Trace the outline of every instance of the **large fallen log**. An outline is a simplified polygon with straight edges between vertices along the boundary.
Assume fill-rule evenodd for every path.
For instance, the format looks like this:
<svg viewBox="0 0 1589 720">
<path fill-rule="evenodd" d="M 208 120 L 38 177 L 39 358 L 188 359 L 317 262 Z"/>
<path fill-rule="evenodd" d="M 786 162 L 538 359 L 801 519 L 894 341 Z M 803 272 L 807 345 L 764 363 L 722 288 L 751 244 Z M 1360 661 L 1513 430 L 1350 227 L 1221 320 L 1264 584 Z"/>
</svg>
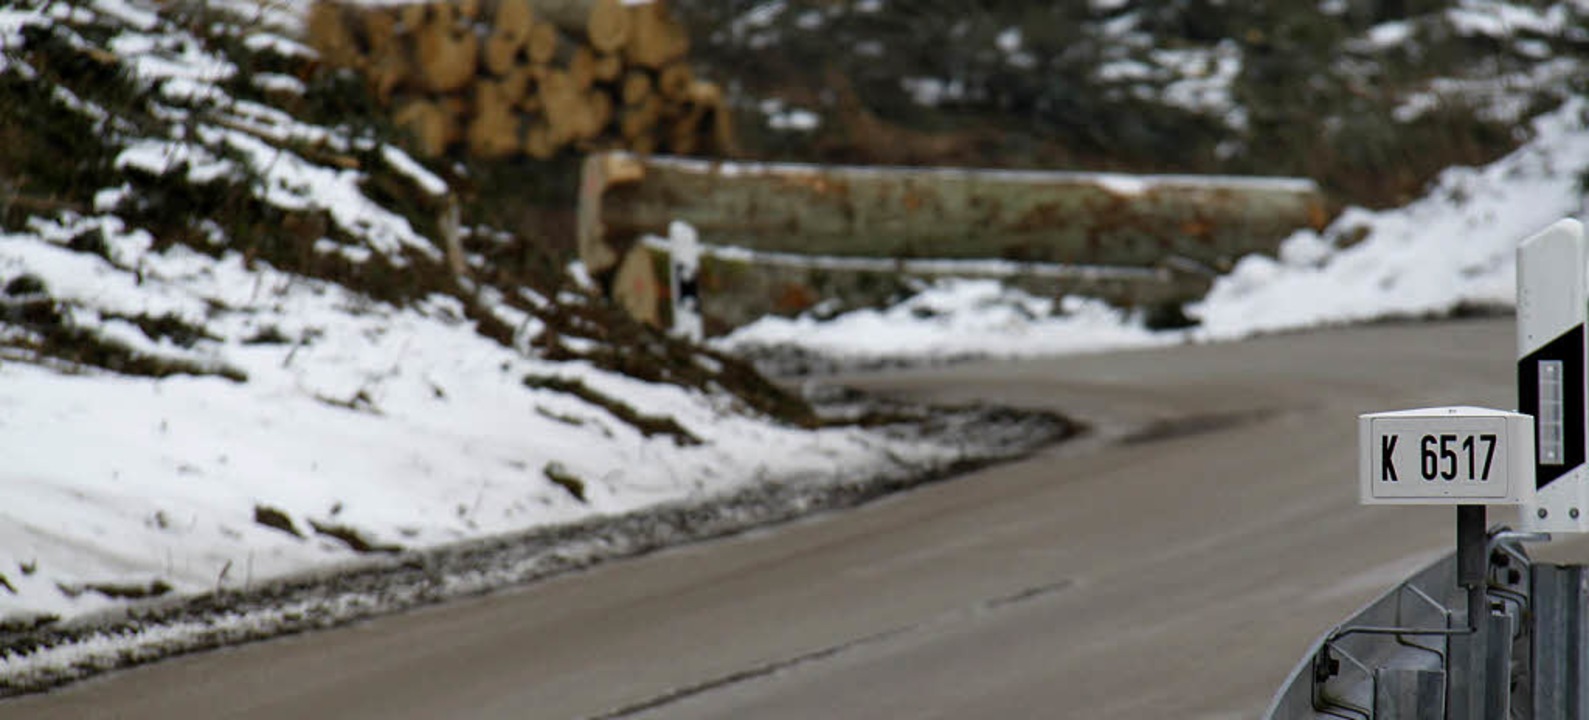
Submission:
<svg viewBox="0 0 1589 720">
<path fill-rule="evenodd" d="M 1321 228 L 1328 219 L 1324 196 L 1313 182 L 1302 179 L 1128 175 L 1067 172 L 1015 172 L 930 168 L 878 168 L 709 162 L 657 157 L 620 156 L 588 159 L 581 187 L 579 245 L 584 264 L 594 273 L 607 273 L 641 234 L 665 235 L 669 222 L 679 219 L 697 227 L 703 238 L 764 251 L 820 255 L 895 258 L 992 258 L 1077 265 L 1158 266 L 1173 260 L 1222 269 L 1249 252 L 1274 252 L 1279 242 L 1299 227 Z"/>
<path fill-rule="evenodd" d="M 753 322 L 766 315 L 795 315 L 827 300 L 843 309 L 881 306 L 910 293 L 921 281 L 942 277 L 991 278 L 1040 296 L 1083 295 L 1119 306 L 1149 308 L 1177 305 L 1205 296 L 1212 283 L 1211 276 L 1172 268 L 1095 268 L 1000 261 L 921 261 L 748 252 L 738 247 L 704 246 L 697 279 L 701 311 L 712 335 Z M 636 318 L 653 323 L 664 321 L 669 303 L 661 277 L 637 278 L 642 268 L 667 268 L 669 264 L 667 241 L 656 237 L 631 249 L 611 285 L 612 297 Z M 639 249 L 647 251 L 650 261 L 642 265 L 629 259 Z"/>
</svg>

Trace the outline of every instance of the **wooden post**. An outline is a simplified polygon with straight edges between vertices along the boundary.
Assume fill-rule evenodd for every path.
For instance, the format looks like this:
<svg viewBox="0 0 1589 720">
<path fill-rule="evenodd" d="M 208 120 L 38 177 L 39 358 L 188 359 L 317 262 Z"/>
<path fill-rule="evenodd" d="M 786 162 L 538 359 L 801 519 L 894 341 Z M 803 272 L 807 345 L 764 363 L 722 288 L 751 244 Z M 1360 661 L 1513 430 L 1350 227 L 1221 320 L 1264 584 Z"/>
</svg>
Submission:
<svg viewBox="0 0 1589 720">
<path fill-rule="evenodd" d="M 638 157 L 625 153 L 599 153 L 588 155 L 583 162 L 578 204 L 577 209 L 579 254 L 591 273 L 605 273 L 614 269 L 620 257 L 605 240 L 607 232 L 600 214 L 603 197 L 614 188 L 633 185 L 644 178 L 645 169 Z"/>
<path fill-rule="evenodd" d="M 450 193 L 446 196 L 446 200 L 439 225 L 444 243 L 448 264 L 455 278 L 469 278 L 468 268 L 461 240 L 461 220 L 460 206 L 456 195 Z"/>
</svg>

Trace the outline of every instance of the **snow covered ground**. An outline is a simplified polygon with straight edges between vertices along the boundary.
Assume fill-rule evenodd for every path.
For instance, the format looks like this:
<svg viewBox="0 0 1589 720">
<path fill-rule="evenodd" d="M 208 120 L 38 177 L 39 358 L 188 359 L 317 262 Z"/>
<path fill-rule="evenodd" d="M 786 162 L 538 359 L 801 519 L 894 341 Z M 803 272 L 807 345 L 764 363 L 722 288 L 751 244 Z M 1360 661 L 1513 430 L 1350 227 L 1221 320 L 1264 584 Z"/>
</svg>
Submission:
<svg viewBox="0 0 1589 720">
<path fill-rule="evenodd" d="M 205 345 L 208 358 L 247 374 L 246 383 L 215 377 L 132 378 L 101 371 L 0 363 L 0 522 L 0 571 L 11 589 L 0 589 L 0 615 L 35 611 L 69 616 L 117 603 L 86 585 L 146 586 L 158 580 L 180 591 L 242 587 L 272 576 L 356 557 L 346 543 L 315 531 L 312 526 L 354 528 L 372 544 L 417 547 L 625 511 L 663 501 L 705 497 L 752 481 L 827 481 L 902 469 L 898 460 L 927 465 L 954 460 L 954 450 L 891 440 L 861 429 L 805 430 L 783 426 L 701 393 L 645 383 L 578 364 L 540 361 L 478 335 L 448 297 L 398 310 L 327 284 L 184 252 L 145 255 L 144 281 L 165 286 L 174 305 L 236 307 L 234 333 Z M 43 280 L 56 297 L 74 297 L 105 314 L 143 310 L 159 299 L 146 292 L 117 297 L 132 284 L 103 260 L 24 237 L 0 237 L 0 276 L 24 270 Z M 648 414 L 671 417 L 704 442 L 691 446 L 664 435 L 649 437 L 606 410 L 566 393 L 525 387 L 526 376 L 575 380 Z M 282 512 L 304 538 L 255 522 L 259 512 Z M 268 328 L 287 342 L 250 342 Z M 139 329 L 126 324 L 121 333 L 147 343 Z M 580 495 L 553 478 L 575 478 Z"/>
</svg>

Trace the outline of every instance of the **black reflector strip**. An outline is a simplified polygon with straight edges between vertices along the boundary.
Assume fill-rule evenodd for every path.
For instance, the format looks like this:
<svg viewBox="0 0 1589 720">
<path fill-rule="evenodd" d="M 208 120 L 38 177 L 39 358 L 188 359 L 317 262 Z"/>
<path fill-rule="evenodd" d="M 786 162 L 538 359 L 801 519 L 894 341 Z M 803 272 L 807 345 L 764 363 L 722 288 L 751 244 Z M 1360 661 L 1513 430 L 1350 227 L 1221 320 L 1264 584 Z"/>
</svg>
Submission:
<svg viewBox="0 0 1589 720">
<path fill-rule="evenodd" d="M 1536 441 L 1543 444 L 1536 451 L 1536 486 L 1542 488 L 1585 463 L 1585 362 L 1584 327 L 1580 324 L 1518 361 L 1518 399 L 1520 412 L 1535 417 Z M 1541 407 L 1542 396 L 1546 398 L 1561 398 L 1560 410 Z M 1544 379 L 1552 387 L 1542 388 L 1541 365 L 1551 368 Z M 1541 409 L 1549 415 L 1542 427 Z"/>
</svg>

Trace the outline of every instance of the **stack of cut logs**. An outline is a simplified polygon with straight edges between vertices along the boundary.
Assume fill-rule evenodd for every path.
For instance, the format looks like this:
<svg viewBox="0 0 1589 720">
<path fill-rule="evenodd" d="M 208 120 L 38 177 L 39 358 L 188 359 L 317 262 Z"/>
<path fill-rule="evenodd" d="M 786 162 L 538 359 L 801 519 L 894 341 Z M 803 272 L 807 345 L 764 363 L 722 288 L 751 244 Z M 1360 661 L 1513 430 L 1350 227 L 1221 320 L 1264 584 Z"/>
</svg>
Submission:
<svg viewBox="0 0 1589 720">
<path fill-rule="evenodd" d="M 460 145 L 479 158 L 504 158 L 519 154 L 546 160 L 565 150 L 625 149 L 644 154 L 660 151 L 683 155 L 730 153 L 732 145 L 730 118 L 720 87 L 695 77 L 686 61 L 689 43 L 684 28 L 668 13 L 663 0 L 473 0 L 407 4 L 373 4 L 351 0 L 317 0 L 306 22 L 309 41 L 327 63 L 364 72 L 379 101 L 391 110 L 395 123 L 409 132 L 419 155 L 437 157 Z"/>
</svg>

